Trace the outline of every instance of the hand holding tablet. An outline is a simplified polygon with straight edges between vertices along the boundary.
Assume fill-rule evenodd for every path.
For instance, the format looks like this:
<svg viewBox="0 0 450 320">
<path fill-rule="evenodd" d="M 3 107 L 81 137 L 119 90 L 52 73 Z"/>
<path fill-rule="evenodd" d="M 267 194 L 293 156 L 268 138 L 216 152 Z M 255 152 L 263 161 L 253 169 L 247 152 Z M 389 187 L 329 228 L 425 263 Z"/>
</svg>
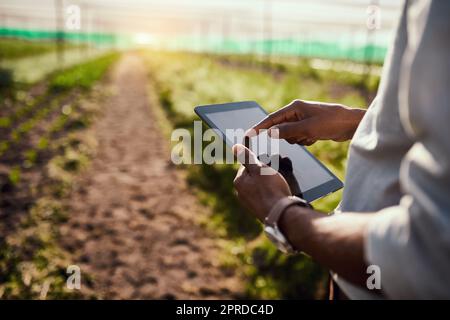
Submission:
<svg viewBox="0 0 450 320">
<path fill-rule="evenodd" d="M 343 186 L 342 182 L 304 147 L 297 144 L 291 144 L 283 139 L 279 140 L 278 154 L 272 154 L 270 150 L 262 148 L 256 148 L 257 142 L 253 143 L 257 137 L 251 137 L 250 149 L 256 153 L 259 159 L 273 159 L 277 158 L 279 165 L 278 170 L 287 181 L 291 189 L 292 193 L 303 198 L 309 202 L 313 201 L 339 189 Z M 222 104 L 200 106 L 195 108 L 196 114 L 212 128 L 217 129 L 221 136 L 230 147 L 242 141 L 235 141 L 235 136 L 226 133 L 239 129 L 246 131 L 265 118 L 267 114 L 256 102 L 250 101 Z"/>
</svg>

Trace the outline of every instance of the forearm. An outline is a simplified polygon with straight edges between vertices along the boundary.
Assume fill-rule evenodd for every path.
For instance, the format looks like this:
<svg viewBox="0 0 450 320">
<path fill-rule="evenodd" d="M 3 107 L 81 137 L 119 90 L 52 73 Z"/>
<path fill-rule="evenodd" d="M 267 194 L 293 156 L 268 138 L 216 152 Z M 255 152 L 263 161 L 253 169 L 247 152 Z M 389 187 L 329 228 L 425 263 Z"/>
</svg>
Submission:
<svg viewBox="0 0 450 320">
<path fill-rule="evenodd" d="M 341 115 L 339 118 L 341 123 L 341 127 L 344 129 L 343 136 L 345 136 L 345 140 L 350 140 L 353 136 L 366 111 L 365 109 L 355 108 L 348 107 L 344 105 L 340 105 L 341 109 Z"/>
<path fill-rule="evenodd" d="M 289 207 L 280 220 L 280 227 L 294 247 L 304 252 L 309 255 L 320 264 L 334 271 L 347 280 L 356 284 L 364 285 L 367 278 L 366 269 L 367 265 L 364 259 L 364 238 L 365 230 L 372 216 L 371 214 L 354 214 L 348 213 L 330 216 L 308 209 L 297 206 Z"/>
</svg>

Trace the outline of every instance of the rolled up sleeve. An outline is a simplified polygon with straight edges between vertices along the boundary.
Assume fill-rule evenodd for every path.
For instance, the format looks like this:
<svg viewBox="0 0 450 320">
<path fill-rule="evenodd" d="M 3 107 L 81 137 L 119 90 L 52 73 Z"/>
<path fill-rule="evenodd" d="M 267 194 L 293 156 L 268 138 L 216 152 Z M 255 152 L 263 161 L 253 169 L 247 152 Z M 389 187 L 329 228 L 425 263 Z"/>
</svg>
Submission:
<svg viewBox="0 0 450 320">
<path fill-rule="evenodd" d="M 365 246 L 366 252 L 366 260 L 371 264 L 379 266 L 381 274 L 381 286 L 383 291 L 388 298 L 399 299 L 435 299 L 450 298 L 450 263 L 448 242 L 442 241 L 438 235 L 429 234 L 426 238 L 420 236 L 414 225 L 416 219 L 411 217 L 409 204 L 386 208 L 380 212 L 368 229 Z M 411 202 L 405 198 L 403 202 Z"/>
<path fill-rule="evenodd" d="M 408 47 L 403 58 L 399 97 L 401 121 L 406 130 L 415 142 L 402 161 L 400 173 L 400 184 L 404 195 L 398 205 L 379 211 L 367 230 L 365 244 L 366 259 L 369 263 L 380 266 L 382 289 L 387 297 L 399 299 L 408 298 L 416 299 L 450 298 L 450 86 L 450 45 L 448 39 L 450 32 L 450 24 L 448 17 L 450 10 L 450 1 L 429 1 L 419 4 L 422 8 L 411 8 L 409 15 Z"/>
</svg>

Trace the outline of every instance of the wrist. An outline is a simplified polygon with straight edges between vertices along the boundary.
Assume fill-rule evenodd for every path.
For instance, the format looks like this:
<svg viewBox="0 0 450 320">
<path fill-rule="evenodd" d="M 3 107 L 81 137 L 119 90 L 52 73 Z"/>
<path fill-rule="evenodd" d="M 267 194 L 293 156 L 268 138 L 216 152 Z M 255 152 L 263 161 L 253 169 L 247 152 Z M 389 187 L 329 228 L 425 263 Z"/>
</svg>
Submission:
<svg viewBox="0 0 450 320">
<path fill-rule="evenodd" d="M 301 251 L 302 249 L 298 245 L 307 234 L 305 227 L 306 223 L 303 223 L 307 218 L 312 210 L 308 208 L 297 205 L 295 205 L 287 208 L 284 212 L 280 218 L 278 222 L 278 226 L 280 230 L 290 243 L 294 246 L 296 250 Z"/>
<path fill-rule="evenodd" d="M 351 108 L 351 117 L 353 122 L 356 128 L 358 126 L 366 112 L 366 110 L 365 109 L 355 108 Z"/>
<path fill-rule="evenodd" d="M 352 138 L 358 126 L 362 119 L 365 114 L 366 110 L 358 108 L 351 108 L 347 106 L 341 105 L 340 112 L 340 122 L 342 123 L 344 131 L 344 140 L 348 140 Z"/>
<path fill-rule="evenodd" d="M 278 201 L 288 196 L 288 195 L 283 194 L 279 194 L 277 195 L 273 195 L 268 199 L 263 200 L 265 204 L 262 206 L 265 208 L 261 213 L 261 215 L 257 218 L 262 222 L 264 222 L 267 217 L 269 216 L 270 212 L 274 207 L 277 203 Z"/>
</svg>

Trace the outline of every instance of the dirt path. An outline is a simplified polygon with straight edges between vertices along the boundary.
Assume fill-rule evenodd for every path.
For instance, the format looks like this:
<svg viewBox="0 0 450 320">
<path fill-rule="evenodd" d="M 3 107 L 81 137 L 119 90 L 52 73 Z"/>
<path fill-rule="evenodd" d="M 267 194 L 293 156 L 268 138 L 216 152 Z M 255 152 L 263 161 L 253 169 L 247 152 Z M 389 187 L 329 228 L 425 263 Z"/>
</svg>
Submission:
<svg viewBox="0 0 450 320">
<path fill-rule="evenodd" d="M 112 81 L 116 92 L 103 107 L 104 113 L 93 129 L 99 143 L 97 153 L 90 168 L 79 180 L 70 200 L 70 219 L 62 228 L 63 245 L 76 256 L 74 263 L 80 265 L 82 273 L 93 275 L 92 283 L 83 278 L 82 283 L 105 298 L 119 299 L 172 298 L 182 299 L 195 298 L 233 298 L 240 295 L 242 288 L 236 275 L 219 267 L 220 250 L 215 239 L 194 223 L 192 217 L 202 213 L 205 209 L 198 205 L 195 198 L 189 191 L 183 179 L 171 164 L 168 143 L 159 131 L 146 92 L 147 81 L 143 62 L 137 56 L 125 55 L 113 70 Z"/>
</svg>

